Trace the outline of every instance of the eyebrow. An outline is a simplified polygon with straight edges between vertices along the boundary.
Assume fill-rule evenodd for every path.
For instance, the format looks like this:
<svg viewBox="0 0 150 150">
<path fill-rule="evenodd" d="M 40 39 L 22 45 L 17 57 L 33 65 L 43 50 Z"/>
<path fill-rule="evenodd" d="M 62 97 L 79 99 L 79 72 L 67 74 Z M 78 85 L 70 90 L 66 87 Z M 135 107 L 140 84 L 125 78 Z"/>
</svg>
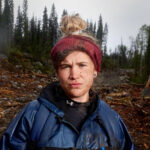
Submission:
<svg viewBox="0 0 150 150">
<path fill-rule="evenodd" d="M 63 62 L 59 64 L 61 65 L 68 64 L 71 64 L 67 61 L 61 61 Z M 87 64 L 89 62 L 77 62 L 77 64 L 79 64 L 83 63 Z"/>
</svg>

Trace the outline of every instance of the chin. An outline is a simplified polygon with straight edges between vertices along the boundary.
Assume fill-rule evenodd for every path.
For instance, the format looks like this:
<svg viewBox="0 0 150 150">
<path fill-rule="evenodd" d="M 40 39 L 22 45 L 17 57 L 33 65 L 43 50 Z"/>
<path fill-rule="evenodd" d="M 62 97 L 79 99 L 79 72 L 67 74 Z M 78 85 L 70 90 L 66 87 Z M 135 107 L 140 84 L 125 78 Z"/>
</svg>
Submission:
<svg viewBox="0 0 150 150">
<path fill-rule="evenodd" d="M 74 89 L 72 90 L 68 92 L 67 92 L 69 97 L 72 98 L 77 98 L 81 97 L 85 94 L 88 93 L 83 91 L 82 91 L 78 89 Z"/>
</svg>

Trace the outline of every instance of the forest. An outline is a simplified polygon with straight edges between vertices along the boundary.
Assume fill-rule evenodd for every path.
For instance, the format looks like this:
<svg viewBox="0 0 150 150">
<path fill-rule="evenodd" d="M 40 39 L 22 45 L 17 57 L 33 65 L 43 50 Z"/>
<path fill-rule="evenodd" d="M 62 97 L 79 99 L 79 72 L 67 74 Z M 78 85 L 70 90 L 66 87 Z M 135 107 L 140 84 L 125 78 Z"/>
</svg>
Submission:
<svg viewBox="0 0 150 150">
<path fill-rule="evenodd" d="M 18 63 L 17 57 L 11 57 L 15 55 L 19 57 L 19 58 L 27 55 L 30 56 L 30 60 L 25 57 L 23 58 L 27 61 L 40 61 L 45 67 L 45 63 L 49 68 L 48 63 L 50 66 L 49 57 L 50 51 L 53 46 L 56 42 L 61 36 L 60 28 L 60 24 L 58 21 L 58 17 L 54 3 L 49 13 L 47 7 L 43 10 L 43 16 L 42 20 L 38 20 L 36 16 L 34 16 L 29 20 L 28 13 L 28 1 L 26 0 L 23 1 L 23 6 L 18 8 L 17 18 L 14 18 L 14 5 L 13 0 L 0 0 L 0 52 L 8 55 L 12 63 Z M 87 31 L 98 39 L 100 45 L 103 52 L 103 57 L 102 68 L 106 69 L 123 68 L 132 68 L 135 70 L 135 74 L 132 76 L 131 80 L 138 83 L 145 83 L 147 80 L 150 73 L 150 29 L 150 25 L 145 24 L 141 27 L 139 27 L 139 31 L 136 38 L 130 38 L 131 44 L 129 48 L 121 42 L 114 50 L 107 50 L 107 40 L 109 33 L 108 24 L 103 22 L 103 19 L 101 13 L 97 21 L 93 23 L 92 21 L 87 20 Z M 62 16 L 67 14 L 67 10 L 62 11 Z M 22 64 L 26 67 L 30 67 L 26 64 Z M 48 68 L 40 68 L 44 70 Z"/>
<path fill-rule="evenodd" d="M 50 57 L 50 51 L 57 41 L 61 38 L 62 34 L 60 30 L 60 24 L 54 3 L 49 11 L 46 6 L 43 11 L 42 19 L 37 19 L 37 16 L 33 16 L 29 19 L 28 10 L 28 0 L 23 0 L 23 5 L 18 7 L 16 19 L 14 15 L 14 0 L 0 0 L 0 137 L 9 123 L 16 114 L 30 101 L 37 97 L 41 89 L 47 85 L 48 83 L 56 80 L 55 72 Z M 109 36 L 109 24 L 105 23 L 100 11 L 98 22 L 94 22 L 87 20 L 87 32 L 97 38 L 99 44 L 102 50 L 103 57 L 102 62 L 102 69 L 95 85 L 96 90 L 106 102 L 122 116 L 129 129 L 137 150 L 150 149 L 150 114 L 150 98 L 143 100 L 142 92 L 150 75 L 150 25 L 144 24 L 140 27 L 138 32 L 135 38 L 130 37 L 130 46 L 126 46 L 122 41 L 117 45 L 115 49 L 108 49 L 107 41 Z M 64 8 L 61 17 L 69 13 Z"/>
</svg>

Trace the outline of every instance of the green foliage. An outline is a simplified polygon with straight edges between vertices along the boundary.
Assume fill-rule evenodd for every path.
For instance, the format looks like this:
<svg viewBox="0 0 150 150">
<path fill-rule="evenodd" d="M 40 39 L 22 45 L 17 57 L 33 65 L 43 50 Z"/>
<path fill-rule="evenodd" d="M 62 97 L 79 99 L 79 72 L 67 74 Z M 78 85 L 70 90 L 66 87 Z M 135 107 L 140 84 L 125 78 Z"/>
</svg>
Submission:
<svg viewBox="0 0 150 150">
<path fill-rule="evenodd" d="M 14 64 L 15 65 L 21 65 L 25 71 L 27 69 L 32 69 L 31 64 L 31 60 L 25 56 L 26 55 L 19 50 L 17 49 L 11 49 L 8 56 L 9 59 L 8 59 L 10 63 Z"/>
<path fill-rule="evenodd" d="M 135 41 L 132 42 L 132 53 L 130 49 L 130 54 L 133 54 L 131 59 L 131 56 L 130 58 L 131 66 L 134 68 L 135 72 L 131 79 L 134 82 L 141 83 L 145 83 L 147 81 L 148 77 L 150 74 L 150 26 L 144 25 L 140 28 L 140 29 Z"/>
<path fill-rule="evenodd" d="M 0 0 L 0 18 L 2 14 L 2 0 Z"/>
<path fill-rule="evenodd" d="M 36 72 L 40 70 L 42 72 L 48 74 L 50 74 L 54 72 L 54 69 L 52 65 L 51 61 L 47 61 L 46 63 L 45 59 L 46 60 L 45 58 L 41 58 L 41 61 L 37 60 L 37 62 L 34 57 L 28 53 L 24 53 L 22 52 L 18 49 L 11 49 L 8 55 L 9 64 L 10 63 L 14 65 L 19 65 L 21 69 L 22 68 L 25 71 L 34 71 Z"/>
<path fill-rule="evenodd" d="M 96 37 L 99 41 L 100 46 L 102 46 L 103 38 L 103 22 L 101 14 L 98 21 L 98 27 L 96 35 Z"/>
<path fill-rule="evenodd" d="M 139 63 L 140 65 L 140 56 L 137 50 L 134 52 L 134 56 L 132 60 L 132 65 L 135 70 L 135 75 L 137 76 L 139 72 L 140 67 Z"/>
<path fill-rule="evenodd" d="M 117 68 L 118 68 L 117 63 L 116 61 L 108 57 L 104 57 L 106 58 L 103 58 L 101 66 L 102 68 L 102 70 L 113 70 Z"/>
<path fill-rule="evenodd" d="M 18 12 L 15 26 L 14 35 L 14 45 L 16 46 L 20 46 L 21 49 L 23 34 L 23 21 L 22 14 L 20 9 L 20 5 L 18 8 Z"/>
<path fill-rule="evenodd" d="M 51 46 L 52 48 L 56 43 L 56 42 L 58 39 L 58 26 L 57 15 L 54 3 L 52 6 L 50 15 L 49 20 L 49 34 Z"/>
<path fill-rule="evenodd" d="M 150 75 L 150 28 L 149 26 L 148 35 L 148 39 L 147 44 L 148 42 L 145 54 L 145 75 L 147 79 Z"/>
<path fill-rule="evenodd" d="M 67 10 L 65 9 L 64 8 L 62 15 L 62 17 L 68 14 Z"/>
<path fill-rule="evenodd" d="M 42 33 L 42 47 L 45 48 L 46 46 L 46 44 L 48 40 L 48 21 L 47 8 L 45 7 L 43 14 L 43 20 Z"/>
<path fill-rule="evenodd" d="M 9 46 L 9 49 L 12 45 L 13 39 L 13 31 L 14 19 L 14 15 L 13 15 L 14 13 L 13 8 L 14 10 L 13 0 L 4 0 L 4 7 L 2 10 L 2 0 L 0 0 L 0 51 L 4 50 L 2 51 L 4 52 Z"/>
<path fill-rule="evenodd" d="M 147 80 L 144 75 L 140 76 L 139 75 L 135 76 L 137 75 L 133 75 L 130 77 L 130 81 L 136 83 L 141 84 L 145 84 Z"/>
<path fill-rule="evenodd" d="M 28 1 L 26 0 L 23 1 L 23 5 L 22 20 L 22 27 L 23 31 L 22 38 L 23 36 L 22 40 L 22 44 L 21 48 L 23 51 L 27 51 L 27 48 L 26 47 L 30 46 L 29 41 L 29 26 L 28 11 Z"/>
<path fill-rule="evenodd" d="M 127 66 L 127 55 L 126 57 L 127 47 L 124 45 L 122 44 L 118 46 L 119 58 L 119 63 L 120 67 L 124 68 L 125 67 Z"/>
<path fill-rule="evenodd" d="M 25 70 L 29 69 L 37 71 L 40 70 L 46 73 L 53 72 L 54 70 L 52 63 L 48 60 L 50 60 L 49 56 L 51 48 L 54 46 L 61 34 L 59 26 L 58 19 L 55 6 L 53 3 L 49 16 L 48 15 L 48 11 L 46 7 L 44 8 L 42 20 L 38 20 L 33 16 L 29 21 L 28 14 L 28 0 L 24 0 L 23 3 L 22 12 L 19 5 L 18 12 L 15 25 L 14 27 L 14 9 L 13 0 L 4 0 L 4 7 L 2 10 L 2 0 L 0 0 L 0 53 L 2 48 L 9 56 L 9 61 L 13 64 L 21 65 Z M 129 50 L 125 45 L 121 43 L 114 52 L 109 55 L 107 53 L 107 45 L 108 27 L 107 23 L 103 24 L 103 19 L 100 14 L 99 19 L 97 24 L 92 22 L 87 21 L 87 31 L 97 38 L 103 52 L 102 69 L 130 68 L 134 68 L 135 74 L 130 79 L 135 82 L 141 83 L 145 82 L 150 74 L 150 26 L 144 24 L 140 29 L 135 40 L 132 40 L 131 46 Z M 66 15 L 68 10 L 64 10 L 62 16 Z M 39 62 L 41 63 L 35 65 L 34 62 Z"/>
</svg>

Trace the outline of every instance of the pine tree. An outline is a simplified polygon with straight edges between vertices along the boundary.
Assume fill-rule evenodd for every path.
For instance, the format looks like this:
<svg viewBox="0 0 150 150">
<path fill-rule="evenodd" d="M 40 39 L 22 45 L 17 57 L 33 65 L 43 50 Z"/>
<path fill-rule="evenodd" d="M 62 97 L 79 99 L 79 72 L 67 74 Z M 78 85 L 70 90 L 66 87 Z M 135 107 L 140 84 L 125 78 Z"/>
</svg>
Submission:
<svg viewBox="0 0 150 150">
<path fill-rule="evenodd" d="M 22 14 L 23 28 L 23 42 L 22 49 L 25 51 L 29 51 L 27 50 L 29 43 L 29 33 L 28 28 L 29 28 L 28 13 L 28 2 L 29 1 L 25 0 L 23 2 L 23 10 Z"/>
<path fill-rule="evenodd" d="M 36 43 L 36 22 L 34 17 L 34 15 L 30 21 L 30 44 L 34 47 Z"/>
<path fill-rule="evenodd" d="M 107 54 L 107 43 L 108 31 L 108 27 L 107 22 L 104 27 L 103 38 L 103 44 L 104 56 L 108 55 Z"/>
<path fill-rule="evenodd" d="M 0 0 L 0 27 L 1 27 L 2 15 L 2 0 Z"/>
<path fill-rule="evenodd" d="M 13 44 L 13 40 L 14 36 L 13 38 L 14 34 L 14 4 L 13 0 L 10 0 L 10 5 L 9 3 L 10 7 L 10 34 L 9 32 L 10 36 L 9 34 L 10 38 L 11 46 Z"/>
<path fill-rule="evenodd" d="M 94 25 L 92 21 L 89 22 L 88 20 L 86 21 L 87 25 L 86 32 L 89 32 L 87 33 L 94 35 L 92 36 L 96 36 L 96 22 Z"/>
<path fill-rule="evenodd" d="M 58 30 L 57 33 L 58 31 L 57 35 L 58 33 L 57 38 L 58 40 L 61 36 L 62 38 L 62 33 L 60 28 L 58 26 Z M 62 17 L 68 14 L 68 13 L 66 9 L 64 9 L 62 14 L 61 17 Z M 59 25 L 60 27 L 60 24 Z"/>
<path fill-rule="evenodd" d="M 49 31 L 51 46 L 53 47 L 58 39 L 58 27 L 57 14 L 55 9 L 55 5 L 53 3 L 51 10 L 49 21 Z"/>
<path fill-rule="evenodd" d="M 3 37 L 2 34 L 3 36 L 2 30 L 3 32 L 2 27 L 2 0 L 0 0 L 0 53 L 2 51 L 3 47 L 3 41 L 2 43 L 3 39 Z"/>
<path fill-rule="evenodd" d="M 134 54 L 134 56 L 132 62 L 133 67 L 135 71 L 135 77 L 137 77 L 139 73 L 139 67 L 140 61 L 140 57 L 139 53 L 137 49 L 135 49 Z"/>
<path fill-rule="evenodd" d="M 37 37 L 35 38 L 37 38 L 36 42 L 37 40 L 37 44 L 40 48 L 41 42 L 41 36 L 42 38 L 41 33 L 41 22 L 42 21 L 38 20 L 37 29 Z"/>
<path fill-rule="evenodd" d="M 3 38 L 5 45 L 7 42 L 9 33 L 10 21 L 10 13 L 9 0 L 5 0 L 4 3 L 4 7 L 2 21 L 2 27 L 4 32 L 3 33 Z"/>
<path fill-rule="evenodd" d="M 15 29 L 14 38 L 14 42 L 16 46 L 19 46 L 19 49 L 22 44 L 23 32 L 23 22 L 22 13 L 20 9 L 20 5 L 18 8 L 18 12 L 16 20 Z"/>
<path fill-rule="evenodd" d="M 2 38 L 4 46 L 4 47 L 8 49 L 9 49 L 11 45 L 11 41 L 13 36 L 13 25 L 14 21 L 12 20 L 14 20 L 13 13 L 13 0 L 5 0 L 4 3 L 4 8 L 2 16 L 1 20 L 2 18 L 1 27 L 3 32 L 2 34 L 3 40 Z"/>
<path fill-rule="evenodd" d="M 62 15 L 62 17 L 68 14 L 67 10 L 65 9 L 64 8 Z"/>
<path fill-rule="evenodd" d="M 118 46 L 119 58 L 119 63 L 121 67 L 126 67 L 127 63 L 127 55 L 126 57 L 127 47 L 124 45 L 123 44 L 121 41 L 121 45 Z"/>
<path fill-rule="evenodd" d="M 94 26 L 92 21 L 90 21 L 89 26 L 89 30 L 88 28 L 89 34 L 90 32 L 93 36 L 94 32 Z"/>
<path fill-rule="evenodd" d="M 42 46 L 45 47 L 46 47 L 46 43 L 48 40 L 48 20 L 47 9 L 45 6 L 43 14 L 43 20 L 42 33 Z"/>
<path fill-rule="evenodd" d="M 142 76 L 143 70 L 143 68 L 144 56 L 143 56 L 146 50 L 148 36 L 147 32 L 148 34 L 147 28 L 149 28 L 145 25 L 143 25 L 140 29 L 140 30 L 136 38 L 136 41 L 137 47 L 139 51 L 140 57 L 140 73 L 139 71 L 140 76 Z"/>
<path fill-rule="evenodd" d="M 93 32 L 93 33 L 96 38 L 96 22 L 94 23 Z"/>
<path fill-rule="evenodd" d="M 98 27 L 96 36 L 99 41 L 100 46 L 102 46 L 103 40 L 103 25 L 102 16 L 100 15 L 98 23 Z"/>
<path fill-rule="evenodd" d="M 147 46 L 145 54 L 145 69 L 146 77 L 146 81 L 148 78 L 149 75 L 150 77 L 150 26 L 148 32 L 148 37 Z"/>
</svg>

